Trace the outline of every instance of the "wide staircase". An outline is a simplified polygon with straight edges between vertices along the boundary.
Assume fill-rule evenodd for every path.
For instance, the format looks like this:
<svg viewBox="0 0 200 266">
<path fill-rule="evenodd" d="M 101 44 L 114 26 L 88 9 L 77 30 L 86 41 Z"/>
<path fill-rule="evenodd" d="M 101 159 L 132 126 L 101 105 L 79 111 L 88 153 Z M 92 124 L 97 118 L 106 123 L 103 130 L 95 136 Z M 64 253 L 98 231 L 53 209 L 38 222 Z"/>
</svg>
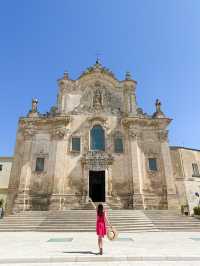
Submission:
<svg viewBox="0 0 200 266">
<path fill-rule="evenodd" d="M 200 220 L 190 216 L 184 216 L 180 214 L 175 211 L 161 210 L 147 210 L 143 213 L 151 220 L 155 227 L 161 231 L 183 231 L 187 232 L 194 231 L 200 231 Z"/>
<path fill-rule="evenodd" d="M 5 217 L 0 220 L 0 231 L 28 231 L 51 232 L 91 232 L 95 231 L 95 224 L 96 214 L 94 210 L 67 210 L 63 211 L 27 211 Z M 134 210 L 109 210 L 109 219 L 113 226 L 117 228 L 119 232 L 145 232 L 168 231 L 200 231 L 200 221 L 192 217 L 187 217 L 172 211 L 164 210 L 150 210 L 146 211 Z"/>
</svg>

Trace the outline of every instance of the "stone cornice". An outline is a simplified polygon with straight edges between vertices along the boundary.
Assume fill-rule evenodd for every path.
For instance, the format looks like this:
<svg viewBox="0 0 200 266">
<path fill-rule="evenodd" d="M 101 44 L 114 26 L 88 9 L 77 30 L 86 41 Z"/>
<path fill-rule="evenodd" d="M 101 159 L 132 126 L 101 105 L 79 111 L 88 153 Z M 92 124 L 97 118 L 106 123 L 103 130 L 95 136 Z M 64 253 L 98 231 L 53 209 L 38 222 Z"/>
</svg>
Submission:
<svg viewBox="0 0 200 266">
<path fill-rule="evenodd" d="M 53 138 L 62 138 L 68 133 L 67 126 L 71 120 L 71 116 L 57 116 L 55 117 L 37 117 L 39 118 L 33 117 L 29 118 L 31 117 L 20 118 L 19 123 L 19 132 L 23 132 L 22 133 L 25 139 L 30 140 L 35 134 L 41 130 L 48 131 L 46 132 L 50 133 Z"/>
<path fill-rule="evenodd" d="M 0 157 L 0 161 L 8 162 L 12 162 L 13 161 L 13 157 Z"/>
<path fill-rule="evenodd" d="M 165 129 L 169 124 L 172 120 L 173 119 L 167 118 L 150 118 L 132 117 L 126 117 L 122 119 L 122 122 L 125 127 L 129 127 L 133 125 L 136 126 L 141 126 L 157 128 L 161 129 Z"/>
<path fill-rule="evenodd" d="M 102 121 L 100 122 L 105 123 L 107 121 L 107 117 L 99 115 L 93 115 L 95 116 L 90 116 L 86 119 L 90 122 L 97 121 Z"/>
<path fill-rule="evenodd" d="M 20 126 L 25 126 L 25 127 L 31 124 L 37 127 L 38 125 L 38 127 L 46 125 L 64 125 L 64 126 L 68 125 L 71 120 L 71 118 L 72 117 L 64 115 L 66 116 L 47 117 L 21 117 L 19 121 Z"/>
</svg>

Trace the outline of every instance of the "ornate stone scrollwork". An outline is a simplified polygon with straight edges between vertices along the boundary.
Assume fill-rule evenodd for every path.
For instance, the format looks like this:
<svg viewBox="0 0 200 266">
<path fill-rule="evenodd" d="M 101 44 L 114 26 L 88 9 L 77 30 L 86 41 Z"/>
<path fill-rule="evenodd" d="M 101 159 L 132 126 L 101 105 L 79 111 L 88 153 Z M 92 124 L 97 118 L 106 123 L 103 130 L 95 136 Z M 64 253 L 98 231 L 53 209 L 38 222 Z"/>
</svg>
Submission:
<svg viewBox="0 0 200 266">
<path fill-rule="evenodd" d="M 31 139 L 35 134 L 37 130 L 37 129 L 33 124 L 29 124 L 25 123 L 21 125 L 20 124 L 20 129 L 19 129 L 22 133 L 24 137 L 24 139 Z"/>
<path fill-rule="evenodd" d="M 107 130 L 108 128 L 109 130 L 108 125 L 107 117 L 103 116 L 93 115 L 95 116 L 88 117 L 87 120 L 89 124 L 90 129 L 91 128 L 96 125 L 98 124 L 102 126 L 103 128 Z"/>
<path fill-rule="evenodd" d="M 135 140 L 142 140 L 143 136 L 142 132 L 137 131 L 130 129 L 129 128 L 128 134 L 129 132 L 129 136 Z"/>
<path fill-rule="evenodd" d="M 110 165 L 113 163 L 113 159 L 112 155 L 107 153 L 103 151 L 90 151 L 83 155 L 82 159 L 82 163 L 87 165 L 87 167 L 91 170 L 96 171 L 105 170 Z"/>
<path fill-rule="evenodd" d="M 166 131 L 162 131 L 158 132 L 158 137 L 159 141 L 163 142 L 167 141 L 168 143 L 168 130 L 164 130 Z"/>
<path fill-rule="evenodd" d="M 64 137 L 68 132 L 69 134 L 69 129 L 64 128 L 60 127 L 61 128 L 54 128 L 52 131 L 51 135 L 52 139 L 60 139 L 64 138 Z"/>
</svg>

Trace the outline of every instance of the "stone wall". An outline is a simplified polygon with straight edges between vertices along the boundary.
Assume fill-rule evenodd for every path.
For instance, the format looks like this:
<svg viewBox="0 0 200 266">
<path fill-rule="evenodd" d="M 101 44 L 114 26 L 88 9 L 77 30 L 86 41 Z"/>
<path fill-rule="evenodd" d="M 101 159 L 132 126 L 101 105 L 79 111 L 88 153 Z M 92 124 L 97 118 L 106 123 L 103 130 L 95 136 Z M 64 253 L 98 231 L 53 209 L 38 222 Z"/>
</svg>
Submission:
<svg viewBox="0 0 200 266">
<path fill-rule="evenodd" d="M 200 195 L 200 176 L 196 175 L 194 175 L 192 164 L 197 164 L 199 171 L 200 169 L 200 151 L 198 150 L 190 149 L 182 147 L 171 147 L 171 153 L 173 164 L 174 175 L 176 179 L 177 194 L 178 196 L 180 205 L 187 205 L 189 206 L 189 210 L 191 215 L 193 214 L 193 208 L 198 205 L 199 199 L 195 194 L 197 191 Z"/>
<path fill-rule="evenodd" d="M 0 176 L 0 199 L 3 199 L 5 205 L 6 201 L 8 190 L 9 181 L 10 175 L 12 164 L 12 157 L 0 157 L 0 163 L 1 167 Z"/>
</svg>

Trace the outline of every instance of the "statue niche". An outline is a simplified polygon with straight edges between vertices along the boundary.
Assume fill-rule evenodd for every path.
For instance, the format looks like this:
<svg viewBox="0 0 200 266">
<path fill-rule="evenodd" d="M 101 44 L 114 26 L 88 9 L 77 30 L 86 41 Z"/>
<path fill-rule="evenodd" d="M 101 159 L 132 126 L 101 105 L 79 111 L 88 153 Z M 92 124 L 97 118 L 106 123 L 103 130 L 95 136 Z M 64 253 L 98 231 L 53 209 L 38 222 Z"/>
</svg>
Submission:
<svg viewBox="0 0 200 266">
<path fill-rule="evenodd" d="M 102 94 L 99 88 L 94 91 L 93 100 L 93 107 L 96 109 L 102 109 L 103 106 L 102 101 Z"/>
</svg>

